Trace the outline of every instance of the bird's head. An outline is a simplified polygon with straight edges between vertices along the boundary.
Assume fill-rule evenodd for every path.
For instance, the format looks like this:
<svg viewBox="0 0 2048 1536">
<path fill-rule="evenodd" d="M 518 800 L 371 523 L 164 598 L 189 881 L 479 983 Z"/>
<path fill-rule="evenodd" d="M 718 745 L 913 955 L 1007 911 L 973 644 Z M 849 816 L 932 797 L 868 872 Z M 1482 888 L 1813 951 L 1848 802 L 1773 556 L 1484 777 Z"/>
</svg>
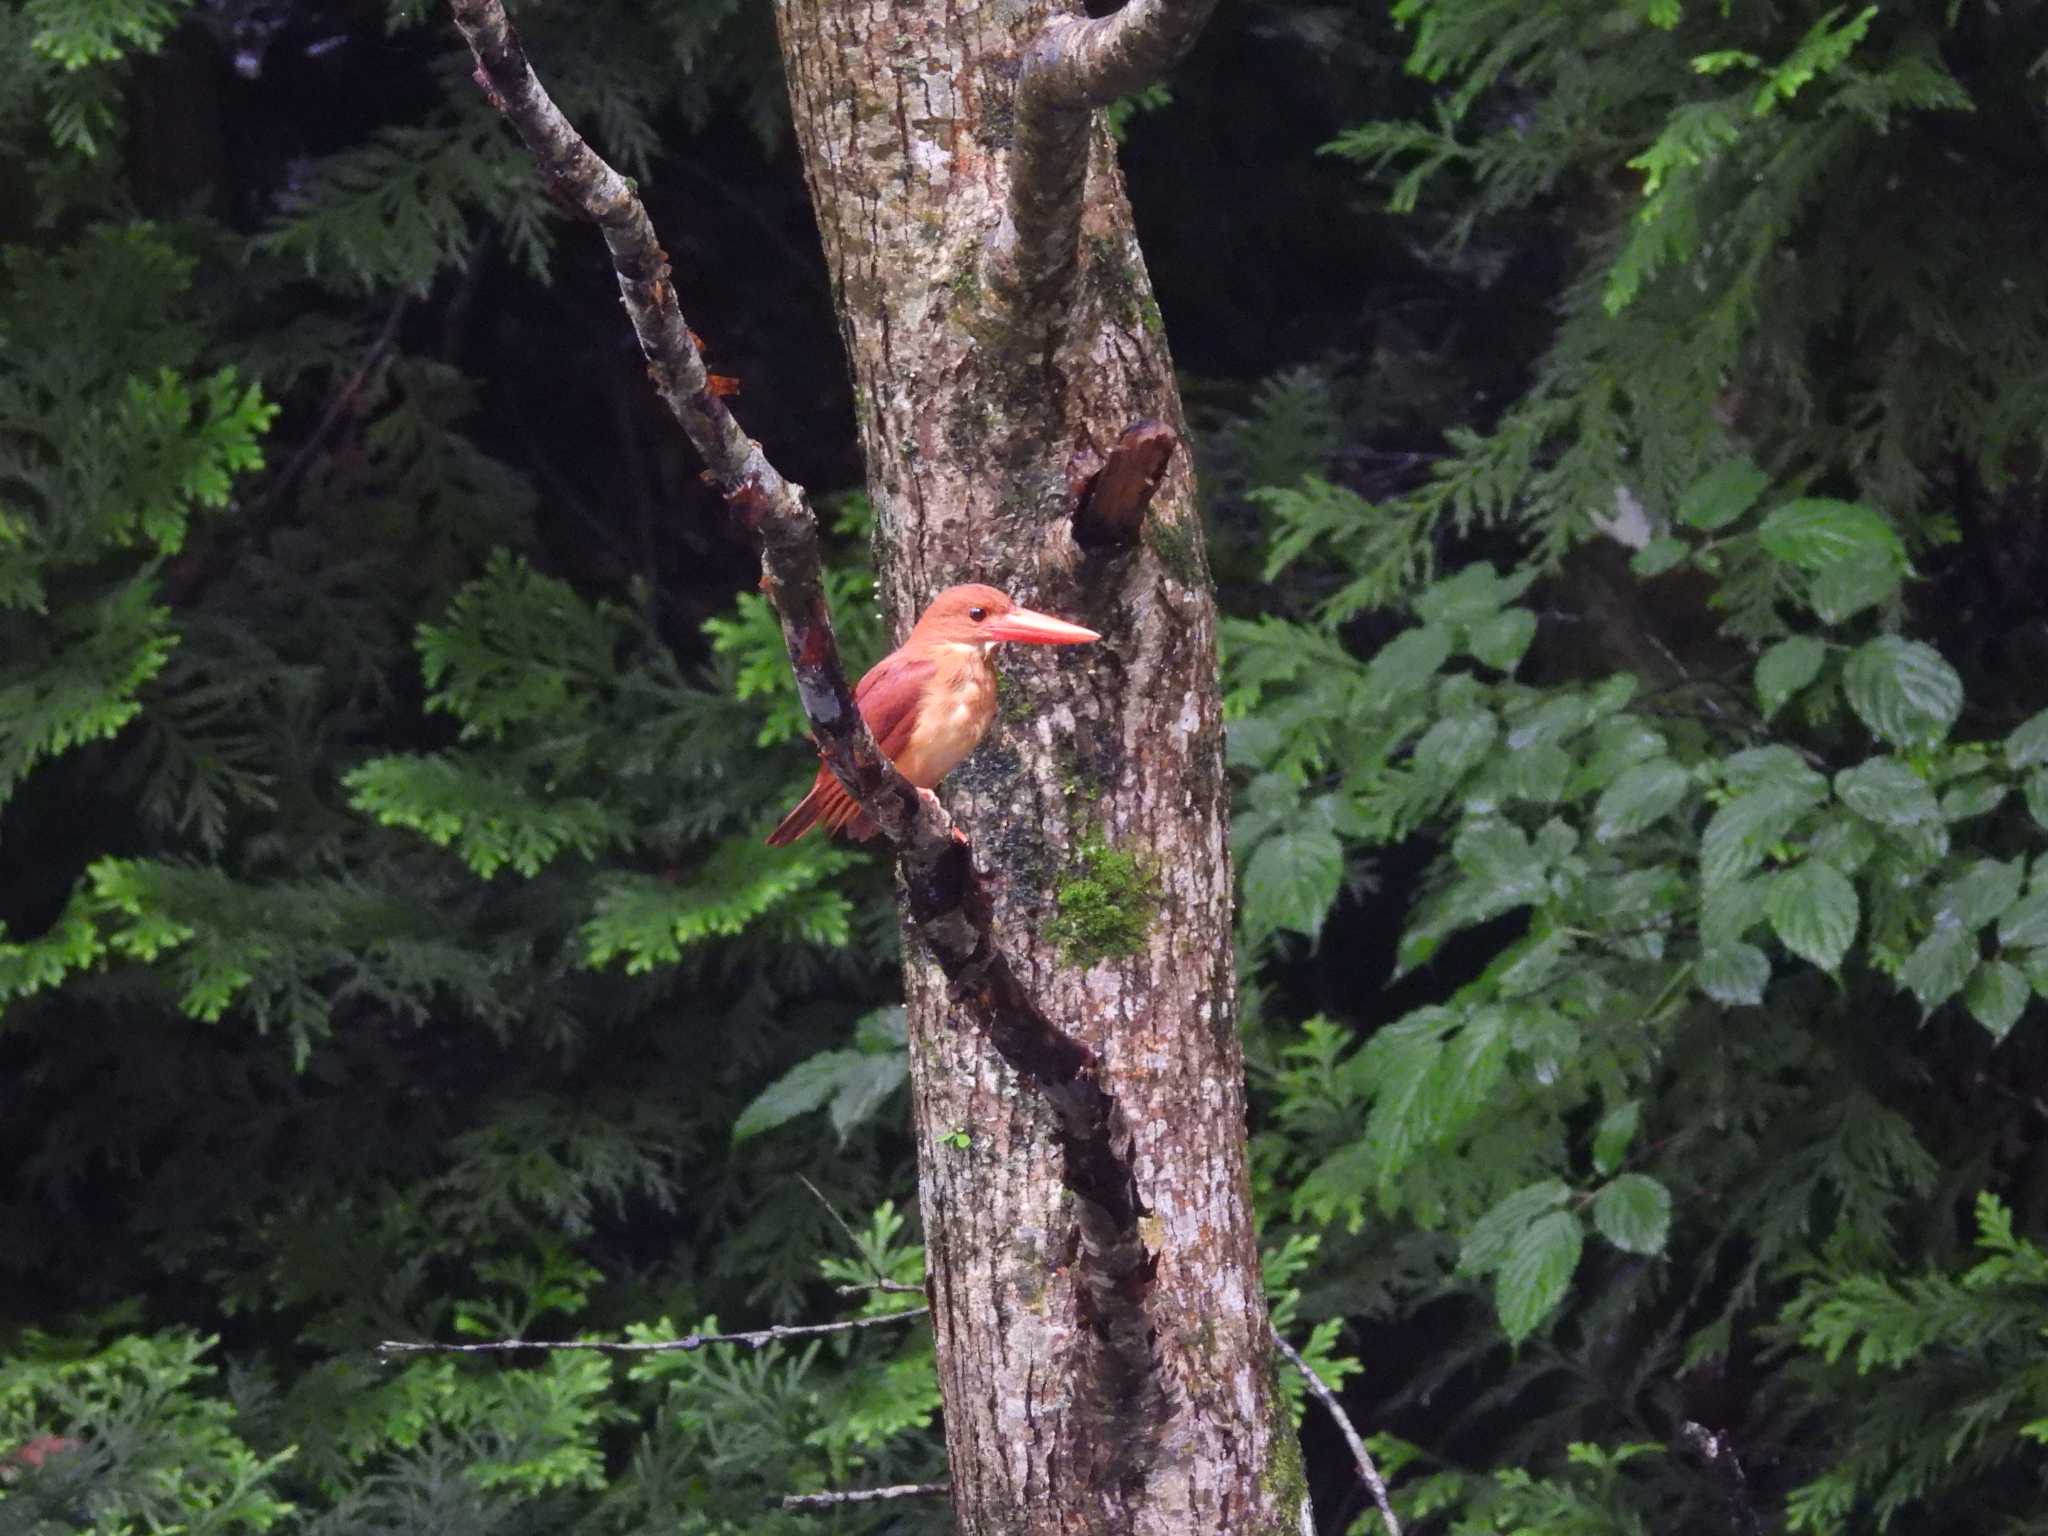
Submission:
<svg viewBox="0 0 2048 1536">
<path fill-rule="evenodd" d="M 943 590 L 924 611 L 912 632 L 911 643 L 979 645 L 985 650 L 997 642 L 1054 645 L 1089 643 L 1100 638 L 1097 632 L 1015 604 L 1005 593 L 984 584 L 965 584 Z"/>
</svg>

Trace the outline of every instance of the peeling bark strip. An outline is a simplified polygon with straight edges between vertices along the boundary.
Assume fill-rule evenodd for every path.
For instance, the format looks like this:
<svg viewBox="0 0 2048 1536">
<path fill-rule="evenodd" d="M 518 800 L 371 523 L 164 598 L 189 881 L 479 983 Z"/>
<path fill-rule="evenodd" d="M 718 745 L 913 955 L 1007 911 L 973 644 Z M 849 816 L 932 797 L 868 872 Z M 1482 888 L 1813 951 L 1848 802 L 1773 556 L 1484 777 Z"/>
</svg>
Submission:
<svg viewBox="0 0 2048 1536">
<path fill-rule="evenodd" d="M 1126 429 L 1111 450 L 1108 459 L 1082 476 L 1072 520 L 1075 542 L 1092 551 L 1129 547 L 1138 541 L 1144 516 L 1158 488 L 1180 438 L 1162 421 L 1141 421 Z"/>
</svg>

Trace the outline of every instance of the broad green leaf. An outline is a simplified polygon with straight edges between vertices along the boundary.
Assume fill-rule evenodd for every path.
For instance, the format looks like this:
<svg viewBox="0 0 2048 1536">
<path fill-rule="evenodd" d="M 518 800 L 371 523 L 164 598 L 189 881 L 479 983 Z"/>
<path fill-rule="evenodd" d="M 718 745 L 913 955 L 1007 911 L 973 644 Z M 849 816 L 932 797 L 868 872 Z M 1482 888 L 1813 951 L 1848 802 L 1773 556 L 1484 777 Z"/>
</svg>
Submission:
<svg viewBox="0 0 2048 1536">
<path fill-rule="evenodd" d="M 1570 1197 L 1570 1188 L 1560 1180 L 1550 1179 L 1528 1186 L 1501 1199 L 1473 1224 L 1461 1246 L 1458 1264 L 1460 1274 L 1481 1275 L 1491 1272 L 1507 1260 L 1522 1232 L 1537 1219 L 1562 1207 Z"/>
<path fill-rule="evenodd" d="M 1824 797 L 1828 781 L 1798 751 L 1783 745 L 1773 745 L 1747 749 L 1729 756 L 1720 765 L 1721 778 L 1732 793 L 1743 794 L 1766 788 L 1791 789 L 1814 803 Z"/>
<path fill-rule="evenodd" d="M 1899 981 L 1916 996 L 1924 1010 L 1931 1011 L 1960 991 L 1976 966 L 1978 953 L 1974 935 L 1957 928 L 1941 928 L 1930 934 L 1909 955 L 1901 968 Z"/>
<path fill-rule="evenodd" d="M 1498 721 L 1489 711 L 1462 714 L 1438 720 L 1422 737 L 1415 747 L 1414 765 L 1418 773 L 1427 775 L 1446 786 L 1485 759 L 1499 734 Z"/>
<path fill-rule="evenodd" d="M 1964 991 L 1964 1001 L 1971 1014 L 1997 1039 L 2003 1039 L 2025 1009 L 2031 990 L 2027 979 L 2017 967 L 2005 960 L 1991 960 L 1980 964 L 1972 975 Z"/>
<path fill-rule="evenodd" d="M 2013 731 L 2006 739 L 2005 752 L 2008 766 L 2016 772 L 2048 764 L 2048 710 L 2044 710 Z"/>
<path fill-rule="evenodd" d="M 1660 575 L 1680 565 L 1690 553 L 1691 547 L 1684 539 L 1668 536 L 1653 539 L 1635 552 L 1630 561 L 1631 570 L 1638 576 L 1648 578 Z"/>
<path fill-rule="evenodd" d="M 1811 857 L 1775 876 L 1766 899 L 1766 911 L 1781 942 L 1795 954 L 1828 972 L 1835 972 L 1857 931 L 1860 914 L 1857 892 L 1848 878 L 1824 862 Z"/>
<path fill-rule="evenodd" d="M 2030 816 L 2040 828 L 2048 831 L 2048 768 L 2039 768 L 2030 772 L 2023 785 L 2023 791 Z"/>
<path fill-rule="evenodd" d="M 1489 969 L 1497 995 L 1504 999 L 1513 999 L 1534 993 L 1548 984 L 1572 949 L 1571 939 L 1562 932 L 1551 932 L 1538 937 L 1533 935 L 1520 941 Z"/>
<path fill-rule="evenodd" d="M 1688 488 L 1679 501 L 1677 515 L 1683 524 L 1706 531 L 1716 531 L 1734 521 L 1753 506 L 1768 483 L 1768 476 L 1747 459 L 1735 459 L 1719 465 Z"/>
<path fill-rule="evenodd" d="M 1619 1167 L 1636 1132 L 1640 1116 L 1639 1100 L 1630 1099 L 1610 1110 L 1596 1126 L 1593 1139 L 1593 1158 L 1596 1169 L 1603 1175 L 1611 1174 Z"/>
<path fill-rule="evenodd" d="M 1483 664 L 1504 672 L 1513 672 L 1537 633 L 1537 616 L 1526 609 L 1516 608 L 1507 610 L 1472 627 L 1469 633 L 1470 653 Z"/>
<path fill-rule="evenodd" d="M 1812 572 L 1809 581 L 1809 604 L 1825 624 L 1840 624 L 1861 611 L 1893 601 L 1901 587 L 1903 571 L 1898 561 L 1887 555 L 1874 555 L 1864 558 L 1839 561 Z"/>
<path fill-rule="evenodd" d="M 1571 757 L 1563 747 L 1550 741 L 1507 755 L 1500 781 L 1508 792 L 1516 799 L 1543 805 L 1553 805 L 1562 799 L 1572 767 Z"/>
<path fill-rule="evenodd" d="M 1943 792 L 1939 803 L 1942 816 L 1948 822 L 1961 821 L 1985 814 L 2004 802 L 2011 787 L 1989 778 L 1976 778 L 1955 785 Z"/>
<path fill-rule="evenodd" d="M 1522 1230 L 1496 1276 L 1495 1301 L 1501 1325 L 1511 1342 L 1518 1343 L 1532 1332 L 1561 1300 L 1580 1259 L 1584 1232 L 1577 1214 L 1560 1210 L 1541 1216 Z"/>
<path fill-rule="evenodd" d="M 908 1054 L 878 1054 L 862 1052 L 843 1072 L 831 1102 L 829 1118 L 842 1144 L 854 1128 L 871 1117 L 907 1079 Z"/>
<path fill-rule="evenodd" d="M 1710 948 L 1739 940 L 1765 918 L 1765 906 L 1769 882 L 1765 879 L 1746 879 L 1727 882 L 1706 888 L 1702 893 L 1700 927 L 1702 945 Z"/>
<path fill-rule="evenodd" d="M 2033 948 L 2048 946 L 2048 888 L 2028 896 L 2002 914 L 1999 920 L 1998 936 L 2001 946 L 2008 948 Z"/>
<path fill-rule="evenodd" d="M 1854 815 L 1836 813 L 1826 816 L 1806 841 L 1809 857 L 1820 858 L 1846 874 L 1855 874 L 1868 862 L 1878 848 L 1878 837 L 1869 825 Z"/>
<path fill-rule="evenodd" d="M 1483 622 L 1523 595 L 1538 575 L 1534 569 L 1521 569 L 1503 578 L 1491 564 L 1479 563 L 1463 567 L 1457 573 L 1429 586 L 1412 600 L 1417 616 L 1431 623 L 1472 625 Z"/>
<path fill-rule="evenodd" d="M 1316 938 L 1338 891 L 1343 873 L 1343 847 L 1334 833 L 1327 828 L 1310 826 L 1277 834 L 1258 844 L 1246 866 L 1243 883 L 1245 925 L 1258 938 L 1281 929 Z"/>
<path fill-rule="evenodd" d="M 1606 844 L 1640 831 L 1676 809 L 1685 800 L 1693 785 L 1691 773 L 1670 758 L 1659 758 L 1624 770 L 1602 794 L 1595 808 L 1593 833 L 1596 840 Z"/>
<path fill-rule="evenodd" d="M 2018 899 L 2024 879 L 2024 860 L 2016 859 L 2006 862 L 1983 859 L 1974 862 L 1959 876 L 1943 885 L 1936 896 L 1936 927 L 1953 924 L 1972 931 L 2002 916 Z"/>
<path fill-rule="evenodd" d="M 732 1128 L 732 1141 L 739 1142 L 770 1130 L 825 1104 L 840 1088 L 848 1072 L 859 1069 L 863 1063 L 881 1060 L 856 1051 L 834 1050 L 816 1054 L 799 1063 L 761 1092 L 740 1114 Z"/>
<path fill-rule="evenodd" d="M 2048 999 L 2048 947 L 2032 951 L 2020 957 L 2019 966 L 2037 996 Z"/>
<path fill-rule="evenodd" d="M 1852 654 L 1844 670 L 1844 689 L 1852 709 L 1875 734 L 1896 746 L 1929 746 L 1943 739 L 1959 715 L 1964 698 L 1960 677 L 1936 650 L 1920 642 L 1887 635 L 1866 643 Z"/>
<path fill-rule="evenodd" d="M 1451 653 L 1451 633 L 1445 626 L 1426 624 L 1403 632 L 1380 649 L 1368 664 L 1364 690 L 1374 699 L 1391 701 L 1423 690 L 1432 682 Z"/>
<path fill-rule="evenodd" d="M 1761 861 L 1770 847 L 1784 838 L 1811 803 L 1811 797 L 1788 787 L 1774 786 L 1741 796 L 1718 808 L 1701 836 L 1701 872 L 1703 885 L 1712 888 L 1744 875 Z"/>
<path fill-rule="evenodd" d="M 1904 763 L 1894 758 L 1879 757 L 1838 773 L 1834 781 L 1835 792 L 1847 806 L 1865 819 L 1882 826 L 1902 828 L 1940 821 L 1941 809 L 1930 786 Z"/>
<path fill-rule="evenodd" d="M 1544 863 L 1520 828 L 1506 821 L 1491 820 L 1467 826 L 1458 833 L 1452 845 L 1452 857 L 1457 866 L 1489 887 L 1489 906 L 1495 911 L 1503 911 L 1541 896 L 1548 888 Z"/>
<path fill-rule="evenodd" d="M 1758 537 L 1765 550 L 1776 558 L 1806 571 L 1817 571 L 1832 565 L 1886 557 L 1901 567 L 1905 559 L 1903 544 L 1883 516 L 1864 504 L 1822 499 L 1807 499 L 1785 503 L 1768 514 L 1758 527 Z"/>
<path fill-rule="evenodd" d="M 1602 1188 L 1593 1201 L 1592 1214 L 1595 1227 L 1611 1244 L 1631 1254 L 1653 1255 L 1663 1250 L 1670 1227 L 1671 1201 L 1668 1189 L 1659 1181 L 1643 1174 L 1623 1174 Z"/>
<path fill-rule="evenodd" d="M 1791 696 L 1809 685 L 1818 676 L 1826 656 L 1827 646 L 1812 636 L 1798 635 L 1781 640 L 1761 654 L 1755 669 L 1755 687 L 1766 718 L 1772 714 Z"/>
<path fill-rule="evenodd" d="M 1771 975 L 1769 959 L 1761 948 L 1743 942 L 1727 942 L 1704 948 L 1694 967 L 1694 976 L 1700 990 L 1713 1000 L 1727 1006 L 1753 1006 L 1761 1003 Z"/>
</svg>

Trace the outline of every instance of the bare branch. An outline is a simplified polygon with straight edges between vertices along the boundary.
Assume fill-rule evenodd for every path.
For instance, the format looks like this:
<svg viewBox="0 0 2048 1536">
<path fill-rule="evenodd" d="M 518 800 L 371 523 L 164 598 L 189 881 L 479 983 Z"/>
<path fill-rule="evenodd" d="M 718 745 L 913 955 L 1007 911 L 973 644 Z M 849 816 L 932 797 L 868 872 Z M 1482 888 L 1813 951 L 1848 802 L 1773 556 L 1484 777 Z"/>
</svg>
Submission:
<svg viewBox="0 0 2048 1536">
<path fill-rule="evenodd" d="M 930 1308 L 920 1307 L 876 1316 L 815 1325 L 778 1325 L 764 1329 L 722 1334 L 691 1334 L 678 1339 L 643 1341 L 574 1340 L 566 1341 L 498 1340 L 466 1344 L 427 1342 L 386 1341 L 377 1345 L 380 1355 L 512 1353 L 526 1351 L 591 1351 L 619 1354 L 693 1352 L 712 1344 L 735 1344 L 757 1349 L 776 1343 L 905 1322 L 927 1316 Z"/>
<path fill-rule="evenodd" d="M 1389 1536 L 1401 1536 L 1401 1526 L 1392 1508 L 1386 1484 L 1359 1435 L 1334 1392 L 1278 1330 L 1269 1328 L 1273 1342 L 1302 1376 L 1307 1386 L 1334 1419 L 1353 1456 L 1362 1478 L 1369 1488 Z"/>
<path fill-rule="evenodd" d="M 733 511 L 761 548 L 764 590 L 778 613 L 804 711 L 823 759 L 899 852 L 910 917 L 952 985 L 955 998 L 985 1025 L 991 1043 L 1008 1064 L 1042 1093 L 1056 1115 L 1065 1186 L 1074 1194 L 1082 1244 L 1076 1274 L 1111 1366 L 1110 1396 L 1128 1404 L 1161 1396 L 1143 1304 L 1153 1273 L 1138 1221 L 1146 1213 L 1127 1151 L 1119 1142 L 1117 1101 L 1100 1085 L 1096 1055 L 1045 1017 L 994 940 L 990 899 L 964 841 L 935 801 L 918 793 L 878 751 L 847 687 L 822 586 L 815 521 L 800 488 L 782 477 L 713 391 L 697 345 L 680 312 L 665 255 L 634 188 L 590 148 L 539 85 L 499 0 L 449 0 L 477 62 L 477 80 L 515 127 L 559 198 L 598 225 L 609 247 L 622 295 L 657 390 L 704 458 Z M 1163 17 L 1190 38 L 1214 0 L 1137 0 L 1130 16 L 1103 30 L 1078 22 L 1072 57 L 1101 60 L 1087 89 L 1119 88 L 1137 61 L 1176 55 L 1185 37 L 1166 50 L 1154 32 Z M 1069 45 L 1062 40 L 1047 67 L 1066 80 Z M 1085 158 L 1085 108 L 1080 108 L 1081 152 Z"/>
<path fill-rule="evenodd" d="M 1193 43 L 1214 7 L 1215 0 L 1129 0 L 1119 11 L 1096 20 L 1068 14 L 1051 19 L 1024 55 L 1017 87 L 1016 132 L 1011 155 L 1007 219 L 997 241 L 998 254 L 1006 258 L 1019 322 L 1029 326 L 1057 326 L 1067 313 L 1076 266 L 1092 111 L 1161 79 Z"/>
<path fill-rule="evenodd" d="M 950 1493 L 950 1483 L 935 1483 L 887 1486 L 870 1489 L 782 1496 L 778 1506 L 787 1511 L 828 1510 L 839 1506 L 911 1498 L 944 1497 Z"/>
<path fill-rule="evenodd" d="M 450 0 L 454 16 L 477 61 L 477 79 L 519 134 L 558 197 L 598 226 L 609 248 L 624 303 L 658 393 L 706 462 L 711 477 L 761 549 L 764 588 L 779 614 L 803 706 L 823 758 L 893 844 L 932 864 L 944 855 L 953 828 L 941 809 L 922 798 L 880 753 L 853 703 L 839 658 L 822 587 L 816 524 L 801 487 L 784 479 L 714 391 L 698 346 L 681 313 L 665 255 L 633 185 L 596 154 L 555 105 L 534 74 L 499 0 Z"/>
</svg>

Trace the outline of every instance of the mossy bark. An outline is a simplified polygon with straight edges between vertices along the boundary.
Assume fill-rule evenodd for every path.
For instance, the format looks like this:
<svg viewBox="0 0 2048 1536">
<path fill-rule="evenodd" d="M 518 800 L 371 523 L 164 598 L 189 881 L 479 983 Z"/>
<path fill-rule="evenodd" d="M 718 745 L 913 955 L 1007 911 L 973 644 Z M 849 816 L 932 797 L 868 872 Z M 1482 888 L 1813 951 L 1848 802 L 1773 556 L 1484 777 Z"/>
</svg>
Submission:
<svg viewBox="0 0 2048 1536">
<path fill-rule="evenodd" d="M 1060 314 L 1032 310 L 990 253 L 1002 223 L 1019 59 L 1051 14 L 1041 2 L 777 0 L 794 112 L 858 397 L 882 586 L 900 632 L 940 587 L 977 579 L 1104 633 L 1098 646 L 1004 654 L 1006 707 L 989 740 L 941 789 L 992 880 L 997 935 L 1045 1015 L 1097 1056 L 1099 1082 L 1116 1101 L 1115 1143 L 1137 1184 L 1145 1262 L 1113 1302 L 1140 1320 L 1136 1360 L 1077 1276 L 1088 1264 L 1051 1109 L 958 1008 L 914 942 L 907 946 L 913 1083 L 929 1270 L 956 1511 L 963 1533 L 1297 1531 L 1298 1453 L 1274 1408 L 1246 1168 L 1243 1076 L 1234 1009 L 1225 787 L 1213 609 L 1186 454 L 1173 457 L 1133 545 L 1087 551 L 1074 541 L 1071 465 L 1146 419 L 1183 429 L 1170 361 L 1107 134 L 1092 130 L 1075 303 Z M 1091 837 L 1140 858 L 1157 879 L 1148 920 L 1083 967 L 1060 956 L 1057 890 Z"/>
</svg>

